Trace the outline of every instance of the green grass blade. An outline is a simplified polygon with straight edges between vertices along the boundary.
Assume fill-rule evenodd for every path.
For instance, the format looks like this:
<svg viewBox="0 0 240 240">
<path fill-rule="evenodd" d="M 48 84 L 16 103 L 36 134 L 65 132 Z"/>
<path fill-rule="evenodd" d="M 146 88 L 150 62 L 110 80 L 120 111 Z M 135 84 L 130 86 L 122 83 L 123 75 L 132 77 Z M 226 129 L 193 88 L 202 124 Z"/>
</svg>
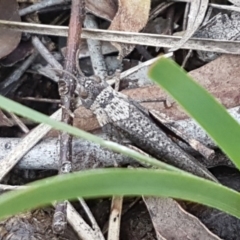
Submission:
<svg viewBox="0 0 240 240">
<path fill-rule="evenodd" d="M 184 171 L 162 162 L 154 158 L 146 156 L 128 148 L 119 144 L 109 141 L 104 140 L 101 138 L 89 133 L 61 122 L 54 120 L 43 114 L 31 109 L 11 100 L 4 97 L 0 95 L 0 108 L 4 109 L 8 111 L 13 112 L 19 115 L 30 119 L 36 122 L 44 123 L 58 130 L 64 131 L 70 134 L 98 144 L 103 147 L 106 147 L 112 150 L 133 158 L 142 163 L 149 164 L 153 166 L 171 171 L 184 172 Z"/>
<path fill-rule="evenodd" d="M 162 58 L 149 69 L 149 77 L 152 79 L 170 94 L 185 110 L 189 115 L 195 119 L 198 123 L 209 135 L 216 143 L 228 156 L 240 170 L 240 126 L 228 113 L 224 107 L 215 100 L 213 96 L 209 94 L 206 90 L 197 83 L 180 68 L 177 64 L 170 60 Z"/>
<path fill-rule="evenodd" d="M 138 195 L 171 197 L 175 198 L 188 200 L 201 203 L 218 209 L 226 212 L 236 217 L 240 217 L 240 194 L 237 192 L 221 185 L 198 177 L 163 170 L 143 169 L 99 169 L 58 176 L 42 180 L 31 184 L 29 189 L 20 190 L 3 194 L 0 198 L 0 218 L 5 217 L 19 212 L 25 210 L 32 209 L 33 207 L 42 206 L 55 200 L 74 199 L 77 197 L 94 197 L 116 195 L 134 196 Z"/>
<path fill-rule="evenodd" d="M 176 168 L 160 162 L 155 159 L 143 155 L 125 147 L 112 142 L 106 141 L 100 138 L 60 122 L 54 120 L 42 114 L 0 96 L 0 107 L 31 119 L 38 122 L 42 122 L 55 128 L 96 143 L 113 150 L 124 154 L 134 158 L 142 162 L 148 163 L 171 171 L 158 170 L 136 170 L 110 169 L 70 174 L 42 180 L 40 182 L 33 184 L 31 188 L 17 192 L 6 193 L 0 197 L 0 216 L 5 216 L 48 203 L 54 200 L 72 199 L 78 196 L 87 197 L 94 197 L 114 195 L 142 195 L 167 196 L 199 202 L 219 209 L 227 212 L 237 217 L 240 217 L 239 203 L 240 197 L 239 193 L 215 183 L 199 178 Z"/>
</svg>

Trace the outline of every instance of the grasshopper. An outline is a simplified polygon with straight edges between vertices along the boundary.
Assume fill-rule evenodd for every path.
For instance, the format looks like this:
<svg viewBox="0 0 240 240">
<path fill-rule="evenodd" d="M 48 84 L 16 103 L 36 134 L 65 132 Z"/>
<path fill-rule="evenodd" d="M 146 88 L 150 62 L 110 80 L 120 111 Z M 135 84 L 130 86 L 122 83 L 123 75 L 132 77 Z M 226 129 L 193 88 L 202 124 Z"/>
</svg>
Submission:
<svg viewBox="0 0 240 240">
<path fill-rule="evenodd" d="M 202 165 L 193 157 L 188 154 L 169 138 L 153 121 L 146 110 L 133 100 L 121 93 L 116 91 L 103 80 L 96 76 L 83 78 L 81 84 L 84 89 L 80 95 L 83 106 L 92 111 L 96 116 L 98 121 L 104 132 L 108 134 L 119 134 L 130 141 L 134 145 L 138 147 L 154 157 L 167 163 L 202 177 L 215 181 L 217 181 L 215 177 Z"/>
</svg>

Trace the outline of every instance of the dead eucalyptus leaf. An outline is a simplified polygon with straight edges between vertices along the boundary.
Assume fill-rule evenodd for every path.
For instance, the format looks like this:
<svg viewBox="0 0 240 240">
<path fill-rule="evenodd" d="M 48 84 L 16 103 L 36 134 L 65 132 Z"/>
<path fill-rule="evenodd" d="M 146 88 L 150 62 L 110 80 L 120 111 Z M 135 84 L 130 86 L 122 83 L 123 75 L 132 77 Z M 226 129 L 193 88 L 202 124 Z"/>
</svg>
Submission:
<svg viewBox="0 0 240 240">
<path fill-rule="evenodd" d="M 18 62 L 23 60 L 31 54 L 33 53 L 34 49 L 31 43 L 31 41 L 21 41 L 18 45 L 8 56 L 1 60 L 1 65 L 4 66 L 8 67 L 12 66 Z"/>
<path fill-rule="evenodd" d="M 3 28 L 0 28 L 0 59 L 11 53 L 18 45 L 20 41 L 21 37 L 21 32 Z M 0 3 L 0 20 L 16 21 L 20 21 L 21 20 L 18 12 L 18 4 L 16 0 L 1 0 Z"/>
<path fill-rule="evenodd" d="M 240 70 L 240 57 L 232 55 L 222 55 L 222 56 L 207 64 L 197 69 L 190 72 L 189 73 L 193 78 L 207 90 L 217 98 L 226 108 L 230 108 L 235 107 L 240 105 L 240 98 L 238 89 L 240 88 L 240 83 L 238 79 L 238 73 Z M 170 107 L 171 108 L 166 108 L 163 103 L 158 100 L 168 100 L 169 98 L 165 91 L 154 85 L 150 85 L 152 86 L 148 86 L 132 89 L 126 89 L 121 92 L 125 94 L 138 101 L 142 101 L 142 105 L 146 108 L 150 110 L 155 110 L 165 114 L 174 120 L 180 120 L 188 118 L 188 116 L 182 109 L 179 105 L 175 104 Z M 143 69 L 140 73 L 144 74 Z"/>
<path fill-rule="evenodd" d="M 119 0 L 117 13 L 112 22 L 109 28 L 109 30 L 116 30 L 128 32 L 139 32 L 146 24 L 148 20 L 150 8 L 150 5 L 151 1 L 149 0 Z M 119 57 L 122 58 L 127 55 L 133 50 L 134 46 L 134 45 L 125 44 L 121 44 L 113 42 L 112 41 L 113 46 L 115 46 L 119 51 Z"/>
<path fill-rule="evenodd" d="M 187 29 L 181 40 L 178 42 L 176 46 L 169 50 L 171 51 L 175 51 L 180 48 L 190 39 L 200 26 L 201 25 L 208 7 L 209 0 L 193 0 L 192 2 L 191 0 L 190 10 L 189 14 L 188 21 Z"/>
<path fill-rule="evenodd" d="M 99 1 L 91 0 L 87 0 L 86 3 L 86 8 L 92 13 L 97 16 L 108 20 L 111 21 L 114 17 L 117 11 L 117 1 L 115 0 L 97 0 Z"/>
<path fill-rule="evenodd" d="M 108 28 L 111 30 L 120 30 L 124 31 L 135 32 L 141 30 L 146 24 L 148 19 L 150 7 L 150 1 L 148 0 L 129 0 L 131 1 L 123 0 L 119 0 L 119 4 L 118 11 L 112 22 L 110 27 Z"/>
<path fill-rule="evenodd" d="M 86 131 L 90 131 L 95 130 L 100 128 L 100 126 L 96 118 L 91 111 L 87 109 L 82 106 L 81 106 L 75 110 L 74 113 L 73 125 L 76 127 L 83 129 Z"/>
<path fill-rule="evenodd" d="M 143 199 L 149 212 L 151 218 L 157 235 L 159 234 L 163 237 L 167 239 L 178 240 L 187 240 L 185 239 L 192 240 L 199 239 L 206 240 L 204 239 L 213 240 L 219 240 L 221 239 L 211 232 L 206 227 L 199 219 L 185 211 L 176 201 L 170 198 L 143 197 Z"/>
</svg>

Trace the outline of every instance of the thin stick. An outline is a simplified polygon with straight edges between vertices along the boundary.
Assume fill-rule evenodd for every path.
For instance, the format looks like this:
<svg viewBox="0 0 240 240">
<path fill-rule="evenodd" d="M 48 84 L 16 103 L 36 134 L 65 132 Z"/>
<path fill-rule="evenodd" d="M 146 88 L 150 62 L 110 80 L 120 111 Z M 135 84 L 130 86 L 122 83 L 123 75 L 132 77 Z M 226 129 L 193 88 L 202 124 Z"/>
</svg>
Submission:
<svg viewBox="0 0 240 240">
<path fill-rule="evenodd" d="M 19 80 L 20 78 L 24 73 L 27 69 L 33 62 L 36 58 L 38 54 L 36 51 L 33 54 L 27 58 L 18 68 L 11 73 L 9 77 L 8 77 L 3 81 L 0 84 L 0 94 L 3 95 L 7 95 L 11 90 L 11 88 L 9 88 L 10 85 L 15 82 Z"/>
<path fill-rule="evenodd" d="M 67 209 L 66 211 L 67 215 L 67 219 L 70 225 L 74 226 L 74 229 L 77 234 L 81 240 L 104 240 L 104 237 L 103 239 L 97 236 L 94 231 L 84 220 L 78 213 L 71 204 L 67 201 L 66 200 Z"/>
<path fill-rule="evenodd" d="M 10 127 L 14 126 L 14 123 L 16 122 L 13 121 L 3 113 L 1 109 L 0 110 L 0 120 L 1 118 L 0 124 L 2 124 L 2 126 L 6 127 Z"/>
<path fill-rule="evenodd" d="M 95 29 L 83 29 L 81 37 L 87 39 L 88 38 L 105 41 L 119 42 L 121 43 L 136 44 L 150 46 L 169 48 L 173 47 L 182 38 L 179 36 L 162 35 L 156 34 L 138 33 L 128 32 L 114 31 Z M 240 54 L 240 41 L 219 40 L 213 39 L 208 39 L 190 38 L 182 47 L 182 49 L 190 49 L 202 51 L 207 51 L 221 53 Z M 63 26 L 58 26 L 50 25 L 15 22 L 10 21 L 0 20 L 0 26 L 4 28 L 8 28 L 23 32 L 27 32 L 46 35 L 58 36 L 62 36 L 67 37 L 68 32 L 68 28 Z"/>
<path fill-rule="evenodd" d="M 161 3 L 160 3 L 157 7 L 152 10 L 151 11 L 149 15 L 149 21 L 155 18 L 162 12 L 166 9 L 173 4 L 175 3 L 173 2 L 163 2 Z"/>
<path fill-rule="evenodd" d="M 93 230 L 95 236 L 99 236 L 97 237 L 101 240 L 104 240 L 105 239 L 102 233 L 100 228 L 97 223 L 97 222 L 94 217 L 91 211 L 87 205 L 83 198 L 78 198 L 79 201 L 84 210 L 88 217 L 90 221 L 92 226 L 92 230 Z"/>
<path fill-rule="evenodd" d="M 43 1 L 42 1 L 38 3 L 36 3 L 30 6 L 23 9 L 19 10 L 19 15 L 22 16 L 26 15 L 27 14 L 32 13 L 36 11 L 40 11 L 39 10 L 50 6 L 62 4 L 70 2 L 70 0 L 45 0 Z"/>
<path fill-rule="evenodd" d="M 190 2 L 189 2 L 187 3 L 186 3 L 184 15 L 183 24 L 183 30 L 186 30 L 187 28 L 188 23 L 188 19 L 190 8 Z M 192 54 L 192 50 L 188 50 L 190 51 L 183 51 L 184 59 L 181 66 L 182 68 L 186 68 L 185 67 L 188 61 Z"/>
<path fill-rule="evenodd" d="M 32 43 L 33 45 L 39 53 L 48 63 L 52 68 L 62 70 L 63 68 L 61 64 L 55 59 L 45 45 L 40 41 L 38 37 L 36 37 L 36 36 L 32 38 Z M 59 80 L 59 76 L 55 73 L 57 72 L 52 70 L 48 67 L 50 66 L 44 66 L 46 67 L 42 67 L 42 69 L 37 69 L 37 71 L 38 73 L 48 77 L 49 78 L 56 82 L 60 81 Z M 40 71 L 41 70 L 43 71 Z"/>
<path fill-rule="evenodd" d="M 94 70 L 94 74 L 98 76 L 102 79 L 104 79 L 107 75 L 107 70 L 105 62 L 104 57 L 101 50 L 102 45 L 100 41 L 98 40 L 87 39 L 87 42 L 91 60 L 92 65 Z M 87 28 L 94 29 L 98 29 L 98 26 L 94 16 L 92 15 L 87 14 L 84 22 L 84 26 Z"/>
<path fill-rule="evenodd" d="M 43 136 L 45 136 L 48 131 L 50 131 L 51 127 L 47 125 L 41 124 L 39 126 L 32 130 L 29 134 L 24 137 L 20 143 L 1 160 L 0 176 L 0 180 L 1 182 L 6 175 L 20 160 L 36 143 L 40 141 Z M 60 120 L 61 112 L 61 110 L 56 111 L 51 117 L 52 118 L 56 120 Z"/>
<path fill-rule="evenodd" d="M 120 79 L 123 79 L 144 67 L 148 67 L 149 66 L 158 60 L 163 57 L 168 58 L 172 57 L 173 55 L 172 51 L 171 53 L 169 53 L 162 55 L 158 57 L 156 57 L 140 64 L 125 71 L 120 74 Z"/>
<path fill-rule="evenodd" d="M 20 128 L 24 133 L 28 133 L 29 131 L 28 127 L 24 124 L 20 118 L 13 113 L 9 112 L 11 113 L 9 113 L 12 118 L 14 121 Z"/>
<path fill-rule="evenodd" d="M 85 0 L 72 0 L 71 13 L 69 27 L 66 58 L 64 66 L 65 71 L 59 81 L 59 93 L 61 98 L 61 102 L 63 107 L 62 112 L 62 121 L 67 124 L 72 125 L 73 121 L 72 117 L 69 113 L 74 112 L 74 104 L 73 99 L 76 86 L 76 82 L 67 72 L 76 76 L 77 74 L 76 56 L 80 45 L 80 35 L 81 35 L 83 19 L 85 14 Z M 72 136 L 65 132 L 60 132 L 60 155 L 59 174 L 63 174 L 68 173 L 72 171 Z M 66 219 L 66 202 L 62 202 L 57 204 L 53 218 L 53 222 L 52 226 L 55 233 L 59 234 L 63 233 L 65 229 L 67 224 Z"/>
<path fill-rule="evenodd" d="M 60 103 L 60 100 L 58 99 L 41 98 L 29 97 L 21 97 L 17 99 L 20 99 L 18 100 L 32 101 L 39 102 L 54 103 Z"/>
<path fill-rule="evenodd" d="M 181 67 L 184 68 L 185 68 L 186 65 L 190 57 L 192 56 L 193 50 L 188 50 L 188 51 L 182 63 Z"/>
<path fill-rule="evenodd" d="M 135 206 L 136 203 L 140 201 L 138 200 L 141 200 L 141 197 L 138 197 L 126 207 L 122 210 L 122 216 L 123 216 L 134 206 Z M 105 234 L 108 232 L 109 220 L 108 220 L 105 224 L 102 231 L 104 235 Z"/>
<path fill-rule="evenodd" d="M 120 229 L 120 225 L 121 219 L 122 209 L 123 197 L 121 196 L 113 196 L 112 199 L 111 212 L 109 222 L 108 239 L 109 240 L 119 240 Z"/>
<path fill-rule="evenodd" d="M 32 38 L 32 42 L 33 46 L 37 49 L 39 53 L 53 68 L 62 69 L 62 65 L 55 59 L 49 51 L 43 44 L 39 39 L 39 38 L 35 36 L 33 37 Z"/>
</svg>

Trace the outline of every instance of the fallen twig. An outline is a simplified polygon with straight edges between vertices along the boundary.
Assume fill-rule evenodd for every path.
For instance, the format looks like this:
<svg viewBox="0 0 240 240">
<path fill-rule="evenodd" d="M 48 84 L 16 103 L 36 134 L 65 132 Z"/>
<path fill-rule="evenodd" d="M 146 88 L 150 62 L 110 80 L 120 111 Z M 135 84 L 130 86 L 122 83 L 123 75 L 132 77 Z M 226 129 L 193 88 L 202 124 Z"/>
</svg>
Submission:
<svg viewBox="0 0 240 240">
<path fill-rule="evenodd" d="M 19 79 L 33 62 L 36 58 L 38 54 L 36 51 L 34 53 L 25 60 L 24 60 L 22 64 L 8 76 L 5 80 L 0 83 L 0 94 L 2 95 L 6 95 L 12 90 L 10 87 L 11 84 L 19 80 Z"/>
<path fill-rule="evenodd" d="M 123 43 L 144 45 L 158 47 L 170 48 L 176 45 L 176 43 L 182 38 L 178 36 L 160 35 L 156 34 L 136 33 L 130 32 L 114 31 L 95 29 L 83 29 L 81 37 L 105 41 L 118 42 Z M 202 51 L 206 51 L 222 53 L 240 54 L 240 42 L 238 41 L 220 40 L 191 38 L 180 48 L 186 49 L 190 49 Z M 27 32 L 45 35 L 60 36 L 67 37 L 68 27 L 51 25 L 23 23 L 17 22 L 8 21 L 0 20 L 0 26 L 3 27 L 13 29 L 18 31 Z"/>
<path fill-rule="evenodd" d="M 108 236 L 108 240 L 118 240 L 119 238 L 120 230 L 120 226 L 122 210 L 123 197 L 121 196 L 113 196 L 112 201 L 111 208 L 111 212 L 109 222 Z"/>
<path fill-rule="evenodd" d="M 27 7 L 20 10 L 19 11 L 19 15 L 22 16 L 23 16 L 27 14 L 32 13 L 36 11 L 40 11 L 39 10 L 50 6 L 57 5 L 70 2 L 70 0 L 45 0 L 40 2 L 39 2 Z"/>
<path fill-rule="evenodd" d="M 180 48 L 190 39 L 197 30 L 203 21 L 208 7 L 209 0 L 195 0 L 190 3 L 190 8 L 188 17 L 188 21 L 187 28 L 185 33 L 181 39 L 170 51 L 175 51 Z"/>
<path fill-rule="evenodd" d="M 84 220 L 78 213 L 72 205 L 67 201 L 66 200 L 67 209 L 66 211 L 67 215 L 67 219 L 70 225 L 74 226 L 74 228 L 77 234 L 81 240 L 105 240 L 101 238 L 95 233 L 95 232 Z"/>
<path fill-rule="evenodd" d="M 55 59 L 49 51 L 39 39 L 39 38 L 35 36 L 33 37 L 32 38 L 32 42 L 33 46 L 37 49 L 39 53 L 52 67 L 58 69 L 62 69 L 62 65 Z"/>
<path fill-rule="evenodd" d="M 91 211 L 84 200 L 85 199 L 79 198 L 78 198 L 80 203 L 88 217 L 89 221 L 90 219 L 92 229 L 93 231 L 94 237 L 95 235 L 98 239 L 103 240 L 105 239 L 102 232 L 101 231 L 100 227 L 98 226 L 97 222 L 94 217 Z"/>
<path fill-rule="evenodd" d="M 43 124 L 41 124 L 33 130 L 27 135 L 23 138 L 19 144 L 6 155 L 4 157 L 1 161 L 0 178 L 1 182 L 6 175 L 20 160 L 36 143 L 40 141 L 42 137 L 46 135 L 46 134 L 51 128 L 50 126 Z M 56 111 L 51 117 L 56 120 L 60 120 L 61 110 Z"/>
<path fill-rule="evenodd" d="M 124 165 L 136 163 L 134 160 L 119 154 L 113 152 L 96 144 L 86 141 L 82 139 L 77 139 L 73 138 L 73 171 L 77 171 L 96 168 L 103 167 L 109 167 L 114 166 L 115 160 L 120 166 Z M 30 150 L 25 147 L 23 156 L 19 162 L 16 167 L 20 169 L 45 170 L 58 169 L 59 147 L 59 142 L 58 138 L 48 138 L 43 140 L 35 146 Z M 2 160 L 4 163 L 5 156 L 10 156 L 9 152 L 10 153 L 15 152 L 17 148 L 21 149 L 22 143 L 21 144 L 22 138 L 0 138 L 0 160 L 1 166 L 4 166 Z M 29 135 L 33 135 L 33 138 L 38 136 L 38 132 L 45 130 L 41 128 L 38 130 L 34 129 Z M 59 112 L 58 116 L 59 120 L 61 115 Z"/>
<path fill-rule="evenodd" d="M 78 56 L 77 54 L 80 44 L 80 38 L 84 16 L 85 16 L 85 0 L 72 0 L 71 12 L 68 35 L 67 48 L 66 58 L 65 59 L 64 70 L 58 84 L 61 101 L 63 107 L 62 112 L 62 121 L 67 124 L 72 125 L 73 121 L 71 114 L 74 110 L 74 92 L 77 84 L 75 80 L 71 75 L 77 76 L 77 65 L 76 60 Z M 65 132 L 60 132 L 60 145 L 59 174 L 63 174 L 68 173 L 72 171 L 72 136 Z M 55 212 L 53 218 L 53 222 L 52 226 L 55 233 L 59 234 L 63 233 L 65 229 L 67 224 L 66 219 L 66 202 L 62 202 L 56 204 Z"/>
<path fill-rule="evenodd" d="M 13 113 L 9 112 L 9 114 L 13 120 L 20 128 L 24 133 L 28 133 L 29 131 L 29 129 L 27 127 L 18 116 Z"/>
<path fill-rule="evenodd" d="M 98 76 L 102 79 L 107 76 L 107 71 L 105 62 L 104 57 L 101 50 L 101 42 L 98 40 L 87 39 L 88 48 L 90 53 L 91 62 L 93 66 L 94 72 L 94 74 Z M 94 16 L 92 15 L 87 14 L 84 22 L 84 26 L 87 28 L 94 29 L 98 29 L 98 27 Z"/>
</svg>

